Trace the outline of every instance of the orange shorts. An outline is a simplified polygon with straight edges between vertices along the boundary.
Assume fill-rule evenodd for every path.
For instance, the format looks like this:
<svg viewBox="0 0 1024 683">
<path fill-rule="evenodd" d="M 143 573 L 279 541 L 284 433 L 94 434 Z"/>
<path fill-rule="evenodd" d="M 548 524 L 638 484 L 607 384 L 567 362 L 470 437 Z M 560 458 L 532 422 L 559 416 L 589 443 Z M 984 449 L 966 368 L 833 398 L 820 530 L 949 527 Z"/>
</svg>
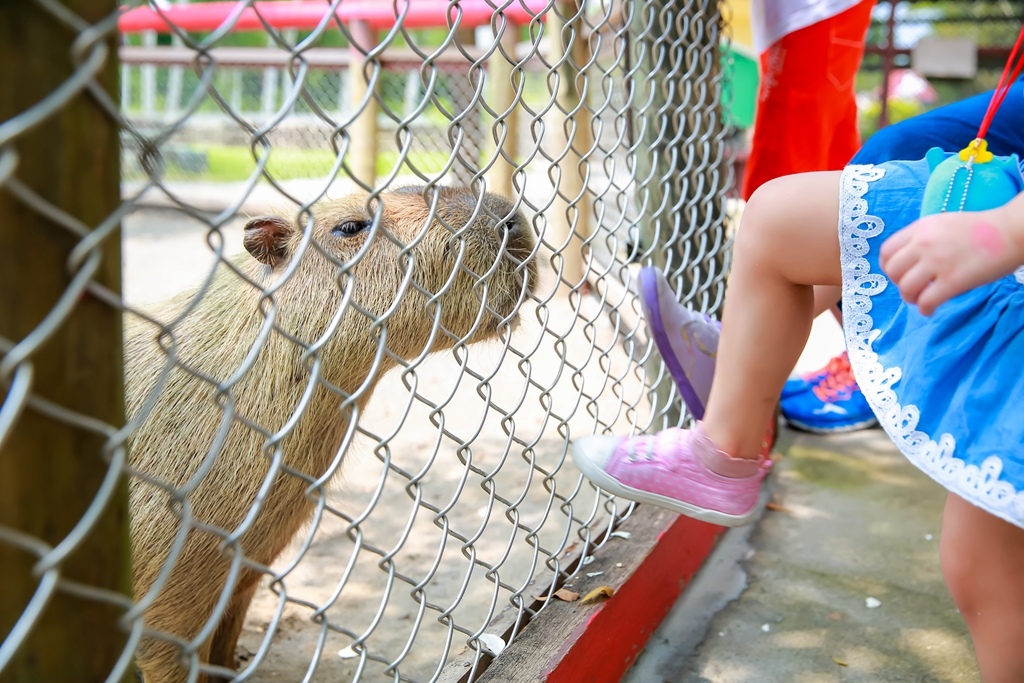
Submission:
<svg viewBox="0 0 1024 683">
<path fill-rule="evenodd" d="M 864 51 L 864 42 L 875 0 L 865 0 L 840 14 L 784 36 L 761 54 L 761 81 L 751 149 L 746 165 L 742 196 L 747 200 L 760 185 L 776 177 L 802 172 L 842 169 L 859 149 L 855 84 Z"/>
</svg>

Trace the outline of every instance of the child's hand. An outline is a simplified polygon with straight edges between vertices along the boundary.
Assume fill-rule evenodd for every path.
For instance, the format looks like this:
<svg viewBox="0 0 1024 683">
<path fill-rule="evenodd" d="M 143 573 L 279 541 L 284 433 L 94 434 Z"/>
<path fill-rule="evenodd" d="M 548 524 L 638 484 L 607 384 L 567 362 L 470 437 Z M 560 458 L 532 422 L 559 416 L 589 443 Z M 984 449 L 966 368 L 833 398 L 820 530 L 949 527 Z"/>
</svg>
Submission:
<svg viewBox="0 0 1024 683">
<path fill-rule="evenodd" d="M 883 244 L 880 254 L 880 266 L 897 286 L 905 302 L 918 305 L 922 314 L 931 315 L 940 304 L 966 291 L 1014 272 L 1022 263 L 1021 250 L 1005 227 L 1004 215 L 998 210 L 977 212 L 957 212 L 937 214 L 924 217 L 894 235 Z"/>
</svg>

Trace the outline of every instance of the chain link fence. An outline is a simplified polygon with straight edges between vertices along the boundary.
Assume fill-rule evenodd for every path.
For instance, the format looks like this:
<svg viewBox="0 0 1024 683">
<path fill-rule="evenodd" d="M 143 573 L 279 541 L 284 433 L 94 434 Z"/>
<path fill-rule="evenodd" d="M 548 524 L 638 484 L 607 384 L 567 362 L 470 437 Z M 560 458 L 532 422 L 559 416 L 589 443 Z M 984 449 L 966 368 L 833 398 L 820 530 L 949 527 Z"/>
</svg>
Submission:
<svg viewBox="0 0 1024 683">
<path fill-rule="evenodd" d="M 183 65 L 127 64 L 122 67 L 122 110 L 137 129 L 152 134 L 180 119 L 183 106 L 198 95 L 203 102 L 161 149 L 165 165 L 164 178 L 211 183 L 244 181 L 255 167 L 248 148 L 249 136 L 218 105 L 213 97 L 201 95 L 199 75 L 187 67 L 193 57 L 190 50 L 157 50 L 153 58 L 181 59 Z M 272 162 L 270 171 L 281 180 L 322 178 L 330 172 L 334 159 L 330 146 L 333 128 L 312 109 L 329 112 L 332 118 L 343 118 L 354 109 L 349 101 L 351 73 L 340 65 L 330 70 L 310 68 L 304 83 L 311 104 L 300 98 L 286 119 L 275 125 L 267 138 L 280 157 Z M 443 169 L 450 149 L 447 134 L 449 122 L 444 113 L 470 109 L 474 94 L 466 62 L 439 65 L 432 95 L 437 99 L 420 112 L 415 112 L 427 93 L 416 69 L 387 68 L 381 73 L 379 87 L 382 108 L 405 118 L 415 114 L 409 125 L 415 141 L 407 156 L 417 167 L 435 175 Z M 287 99 L 287 72 L 275 67 L 220 66 L 213 84 L 225 97 L 232 111 L 259 126 L 271 121 Z M 385 174 L 399 162 L 399 152 L 389 149 L 397 131 L 396 122 L 383 113 L 378 113 L 378 173 Z M 142 181 L 148 176 L 139 163 L 139 142 L 126 135 L 123 158 L 123 176 L 130 181 Z M 484 133 L 479 112 L 465 123 L 467 153 L 478 159 L 484 149 Z M 249 59 L 267 59 L 268 50 L 250 50 Z M 133 50 L 128 56 L 140 60 L 147 59 L 147 50 Z"/>
<path fill-rule="evenodd" d="M 568 442 L 583 434 L 659 429 L 683 420 L 674 386 L 645 333 L 634 291 L 636 268 L 651 263 L 665 267 L 682 300 L 713 314 L 721 304 L 728 261 L 726 194 L 733 182 L 722 114 L 724 21 L 714 0 L 468 0 L 433 3 L 433 29 L 419 30 L 424 2 L 322 2 L 312 26 L 295 28 L 271 20 L 285 2 L 223 2 L 224 14 L 211 28 L 184 28 L 176 7 L 161 3 L 134 10 L 166 25 L 166 63 L 153 63 L 153 47 L 118 38 L 129 14 L 108 0 L 29 0 L 0 6 L 0 24 L 11 28 L 0 55 L 0 227 L 6 248 L 0 274 L 0 552 L 0 681 L 84 681 L 184 681 L 471 680 L 545 607 L 544 596 L 581 574 L 593 553 L 616 552 L 609 531 L 634 509 L 594 488 L 570 464 Z M 227 43 L 245 22 L 256 23 L 275 53 L 254 67 Z M 243 148 L 230 177 L 216 177 L 216 149 Z M 391 20 L 376 25 L 359 17 L 386 7 Z"/>
</svg>

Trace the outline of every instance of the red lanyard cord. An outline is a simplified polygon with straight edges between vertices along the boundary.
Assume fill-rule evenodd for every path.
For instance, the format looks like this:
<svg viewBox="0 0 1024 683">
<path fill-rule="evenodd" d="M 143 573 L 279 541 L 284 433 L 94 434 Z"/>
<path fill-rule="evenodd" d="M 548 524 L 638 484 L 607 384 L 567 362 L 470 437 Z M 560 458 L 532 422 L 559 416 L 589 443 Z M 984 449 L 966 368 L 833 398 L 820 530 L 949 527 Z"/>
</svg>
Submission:
<svg viewBox="0 0 1024 683">
<path fill-rule="evenodd" d="M 1024 26 L 1022 29 L 1012 50 L 1003 71 L 978 132 L 977 139 L 984 139 L 996 112 L 1007 96 L 1011 85 L 1018 77 L 1024 68 L 1024 54 L 1020 53 L 1024 43 Z"/>
</svg>

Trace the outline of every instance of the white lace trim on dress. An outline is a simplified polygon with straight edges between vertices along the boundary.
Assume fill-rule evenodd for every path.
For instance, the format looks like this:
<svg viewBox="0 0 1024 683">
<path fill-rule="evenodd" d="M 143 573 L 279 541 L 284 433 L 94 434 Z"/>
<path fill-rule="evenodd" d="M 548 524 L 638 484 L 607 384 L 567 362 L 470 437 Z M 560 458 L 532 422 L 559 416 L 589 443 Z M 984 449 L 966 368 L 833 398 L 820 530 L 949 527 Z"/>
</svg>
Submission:
<svg viewBox="0 0 1024 683">
<path fill-rule="evenodd" d="M 872 347 L 880 332 L 875 327 L 871 314 L 873 297 L 881 293 L 889 284 L 881 273 L 872 273 L 865 255 L 870 251 L 868 239 L 883 233 L 885 223 L 879 218 L 869 214 L 865 197 L 870 183 L 883 177 L 886 169 L 869 165 L 847 166 L 842 175 L 839 224 L 843 286 L 843 327 L 850 361 L 859 385 L 883 427 L 900 450 L 911 462 L 953 493 L 1016 526 L 1024 528 L 1024 492 L 1018 492 L 1011 483 L 999 480 L 1004 464 L 998 456 L 989 457 L 979 465 L 969 465 L 955 454 L 956 444 L 952 434 L 940 434 L 937 440 L 917 429 L 920 413 L 916 405 L 901 406 L 893 388 L 903 375 L 900 367 L 883 367 Z M 1024 285 L 1024 268 L 1014 275 Z"/>
</svg>

